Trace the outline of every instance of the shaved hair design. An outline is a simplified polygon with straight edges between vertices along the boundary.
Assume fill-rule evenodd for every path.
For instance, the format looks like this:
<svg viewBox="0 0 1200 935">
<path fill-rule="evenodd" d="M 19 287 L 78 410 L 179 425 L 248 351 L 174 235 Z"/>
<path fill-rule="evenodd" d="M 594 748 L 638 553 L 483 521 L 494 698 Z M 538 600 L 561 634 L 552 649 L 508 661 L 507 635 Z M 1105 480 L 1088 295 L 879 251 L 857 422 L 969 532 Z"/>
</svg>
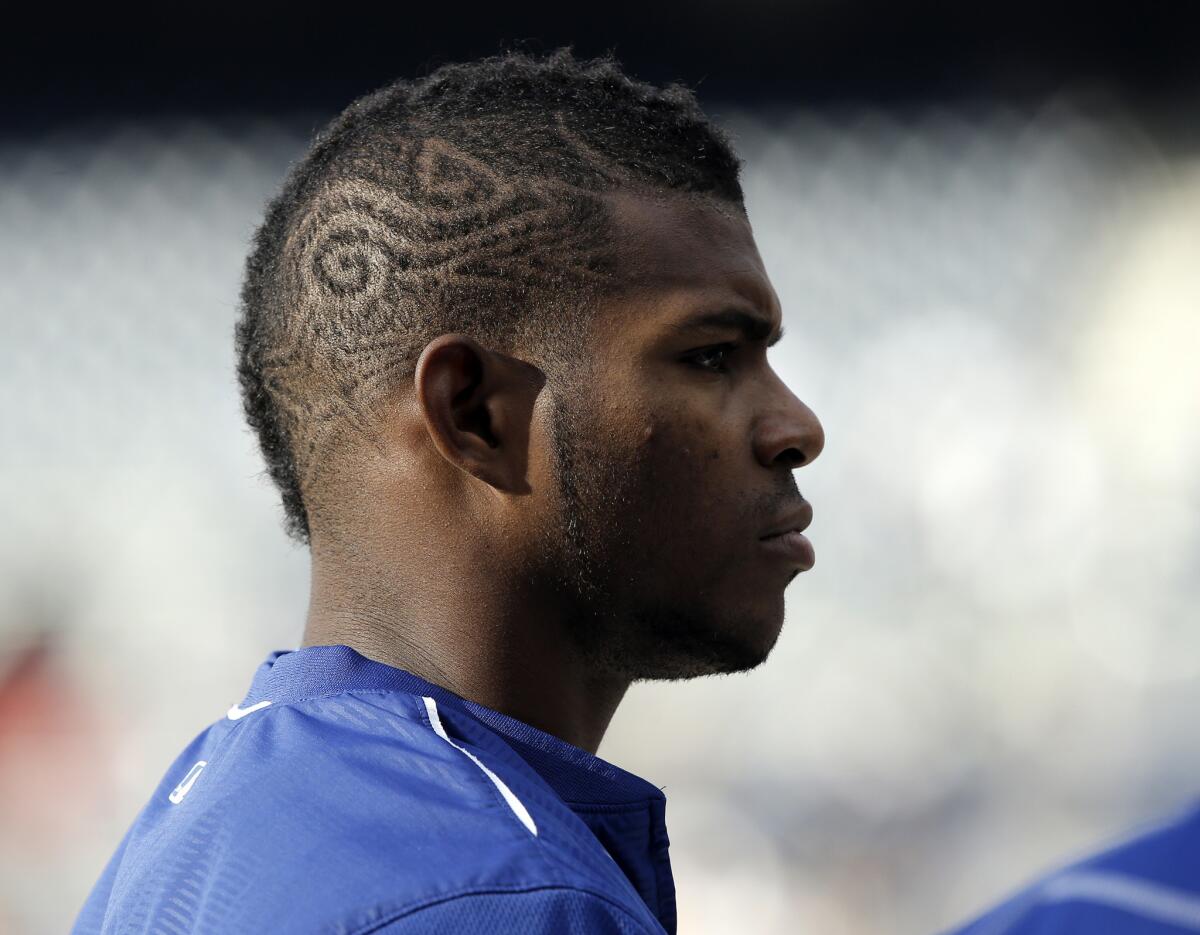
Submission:
<svg viewBox="0 0 1200 935">
<path fill-rule="evenodd" d="M 541 59 L 518 52 L 441 68 L 417 81 L 399 81 L 357 100 L 320 133 L 268 206 L 247 261 L 236 333 L 239 378 L 247 420 L 257 435 L 270 475 L 281 492 L 288 534 L 307 544 L 311 518 L 321 513 L 347 440 L 375 438 L 383 401 L 413 374 L 421 350 L 441 333 L 462 332 L 503 353 L 523 356 L 564 382 L 579 370 L 596 298 L 620 289 L 622 281 L 603 193 L 619 188 L 704 194 L 741 207 L 740 164 L 726 136 L 701 112 L 692 92 L 676 83 L 663 89 L 628 78 L 611 57 L 582 61 L 565 48 Z"/>
</svg>

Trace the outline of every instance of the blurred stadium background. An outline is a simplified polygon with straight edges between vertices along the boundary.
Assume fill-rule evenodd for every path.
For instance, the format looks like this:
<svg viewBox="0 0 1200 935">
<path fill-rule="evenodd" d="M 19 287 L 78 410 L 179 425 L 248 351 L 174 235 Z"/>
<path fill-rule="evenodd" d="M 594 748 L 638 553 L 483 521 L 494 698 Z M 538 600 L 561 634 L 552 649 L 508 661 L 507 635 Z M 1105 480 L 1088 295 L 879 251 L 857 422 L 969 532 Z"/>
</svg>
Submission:
<svg viewBox="0 0 1200 935">
<path fill-rule="evenodd" d="M 771 352 L 776 369 L 825 423 L 826 453 L 796 478 L 814 508 L 818 566 L 790 586 L 785 631 L 770 661 L 750 675 L 633 687 L 599 754 L 665 787 L 683 935 L 724 932 L 921 935 L 962 920 L 1044 868 L 1200 797 L 1200 366 L 1200 151 L 1194 78 L 1175 55 L 1178 23 L 1159 17 L 1080 35 L 1036 16 L 978 23 L 838 17 L 816 4 L 790 12 L 752 5 L 757 53 L 710 7 L 667 45 L 662 22 L 623 44 L 604 31 L 508 29 L 593 53 L 613 46 L 635 75 L 689 80 L 746 158 L 745 191 L 760 250 L 784 305 L 789 337 Z M 0 140 L 0 527 L 0 934 L 64 932 L 116 843 L 179 748 L 241 695 L 267 652 L 297 645 L 307 602 L 307 554 L 284 539 L 277 500 L 239 410 L 230 342 L 242 261 L 263 205 L 317 127 L 359 92 L 437 61 L 496 51 L 486 29 L 428 49 L 411 36 L 382 64 L 379 39 L 366 39 L 367 66 L 347 52 L 284 80 L 218 54 L 195 65 L 218 26 L 184 39 L 185 65 L 172 66 L 169 43 L 98 69 L 95 50 L 27 85 Z M 32 53 L 10 68 L 37 79 L 45 60 Z M 281 39 L 266 61 L 295 62 L 296 48 Z M 727 56 L 712 56 L 712 36 L 731 29 Z M 904 49 L 886 61 L 853 52 Z"/>
</svg>

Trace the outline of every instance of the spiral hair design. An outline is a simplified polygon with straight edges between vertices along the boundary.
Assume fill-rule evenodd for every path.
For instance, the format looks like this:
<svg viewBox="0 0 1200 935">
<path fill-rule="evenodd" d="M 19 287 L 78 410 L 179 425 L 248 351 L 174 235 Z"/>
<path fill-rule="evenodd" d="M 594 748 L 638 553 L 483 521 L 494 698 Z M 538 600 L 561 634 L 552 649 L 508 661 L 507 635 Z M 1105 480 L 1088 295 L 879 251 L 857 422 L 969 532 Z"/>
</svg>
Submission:
<svg viewBox="0 0 1200 935">
<path fill-rule="evenodd" d="M 518 353 L 567 369 L 580 351 L 594 301 L 620 281 L 602 193 L 623 185 L 705 193 L 740 205 L 739 163 L 726 138 L 703 116 L 691 92 L 677 85 L 660 88 L 631 80 L 611 58 L 580 62 L 564 48 L 541 60 L 516 52 L 471 63 L 444 66 L 418 82 L 400 81 L 355 101 L 319 135 L 268 207 L 246 263 L 236 335 L 238 372 L 248 423 L 257 433 L 270 475 L 281 492 L 289 535 L 307 543 L 312 520 L 331 502 L 340 448 L 355 438 L 373 443 L 380 402 L 410 377 L 421 350 L 438 334 L 465 332 L 501 352 Z"/>
</svg>

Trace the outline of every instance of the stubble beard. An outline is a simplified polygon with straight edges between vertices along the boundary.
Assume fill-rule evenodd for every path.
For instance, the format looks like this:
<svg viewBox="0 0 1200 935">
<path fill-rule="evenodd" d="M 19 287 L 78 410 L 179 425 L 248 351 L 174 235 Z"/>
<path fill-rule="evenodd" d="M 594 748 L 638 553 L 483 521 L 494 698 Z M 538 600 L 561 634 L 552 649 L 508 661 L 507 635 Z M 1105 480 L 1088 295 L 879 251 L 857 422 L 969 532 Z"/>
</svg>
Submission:
<svg viewBox="0 0 1200 935">
<path fill-rule="evenodd" d="M 643 502 L 653 492 L 642 489 L 648 481 L 644 463 L 635 458 L 622 461 L 611 448 L 595 442 L 602 435 L 592 416 L 576 404 L 563 404 L 560 397 L 552 410 L 551 433 L 561 496 L 561 510 L 550 567 L 557 570 L 557 585 L 567 607 L 566 624 L 589 669 L 599 676 L 613 676 L 635 681 L 688 679 L 706 675 L 746 671 L 762 663 L 768 654 L 733 637 L 710 617 L 703 620 L 653 600 L 653 586 L 639 580 L 637 556 L 645 554 L 649 534 Z"/>
</svg>

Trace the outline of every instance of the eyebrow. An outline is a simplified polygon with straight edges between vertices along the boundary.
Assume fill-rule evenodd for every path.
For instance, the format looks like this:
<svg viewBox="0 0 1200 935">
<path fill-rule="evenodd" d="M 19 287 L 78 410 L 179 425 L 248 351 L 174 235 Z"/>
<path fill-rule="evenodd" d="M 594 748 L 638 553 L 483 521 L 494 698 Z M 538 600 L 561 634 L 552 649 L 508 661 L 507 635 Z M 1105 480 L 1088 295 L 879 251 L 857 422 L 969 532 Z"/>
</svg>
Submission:
<svg viewBox="0 0 1200 935">
<path fill-rule="evenodd" d="M 716 328 L 735 329 L 741 331 L 748 340 L 765 340 L 770 332 L 770 322 L 764 318 L 739 309 L 723 309 L 716 311 L 702 312 L 675 323 L 669 329 L 670 334 L 684 334 L 704 328 Z M 767 342 L 767 347 L 772 347 L 785 336 L 785 328 L 781 325 L 776 335 Z"/>
</svg>

